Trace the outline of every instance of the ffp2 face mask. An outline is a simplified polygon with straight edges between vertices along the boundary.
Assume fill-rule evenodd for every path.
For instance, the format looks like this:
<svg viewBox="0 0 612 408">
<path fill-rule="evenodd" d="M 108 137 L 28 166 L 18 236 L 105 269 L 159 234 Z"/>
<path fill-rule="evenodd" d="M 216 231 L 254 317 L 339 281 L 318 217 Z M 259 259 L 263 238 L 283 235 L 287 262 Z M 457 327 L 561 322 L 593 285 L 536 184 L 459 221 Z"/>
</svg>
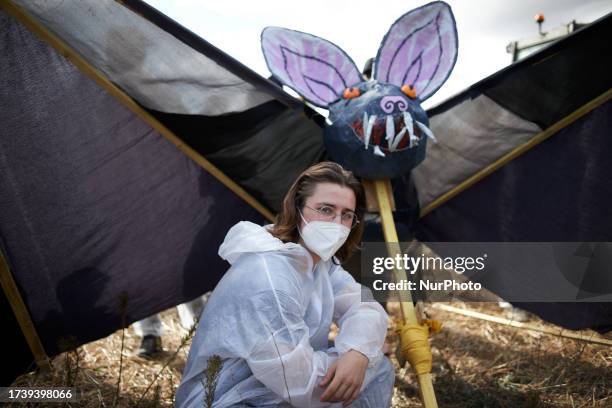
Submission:
<svg viewBox="0 0 612 408">
<path fill-rule="evenodd" d="M 326 221 L 313 221 L 307 222 L 300 211 L 300 215 L 304 221 L 305 225 L 300 234 L 306 246 L 323 260 L 328 261 L 346 241 L 350 233 L 350 228 L 338 223 Z"/>
</svg>

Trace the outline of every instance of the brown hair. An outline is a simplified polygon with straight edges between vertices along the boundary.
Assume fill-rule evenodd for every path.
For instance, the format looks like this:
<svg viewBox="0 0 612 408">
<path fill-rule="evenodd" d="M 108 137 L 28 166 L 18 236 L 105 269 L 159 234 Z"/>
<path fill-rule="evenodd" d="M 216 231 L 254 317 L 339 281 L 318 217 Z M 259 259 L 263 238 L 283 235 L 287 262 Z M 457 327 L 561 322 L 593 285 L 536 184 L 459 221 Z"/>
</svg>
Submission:
<svg viewBox="0 0 612 408">
<path fill-rule="evenodd" d="M 342 262 L 346 260 L 355 249 L 359 248 L 363 232 L 363 217 L 365 206 L 365 195 L 362 185 L 351 172 L 334 162 L 326 161 L 314 165 L 303 171 L 290 188 L 284 198 L 281 210 L 277 216 L 275 224 L 271 229 L 270 233 L 284 242 L 298 242 L 300 237 L 297 228 L 300 222 L 300 216 L 298 210 L 302 211 L 307 198 L 312 196 L 318 183 L 331 183 L 350 188 L 354 192 L 356 201 L 355 213 L 360 221 L 351 231 L 345 243 L 336 253 L 336 257 Z"/>
</svg>

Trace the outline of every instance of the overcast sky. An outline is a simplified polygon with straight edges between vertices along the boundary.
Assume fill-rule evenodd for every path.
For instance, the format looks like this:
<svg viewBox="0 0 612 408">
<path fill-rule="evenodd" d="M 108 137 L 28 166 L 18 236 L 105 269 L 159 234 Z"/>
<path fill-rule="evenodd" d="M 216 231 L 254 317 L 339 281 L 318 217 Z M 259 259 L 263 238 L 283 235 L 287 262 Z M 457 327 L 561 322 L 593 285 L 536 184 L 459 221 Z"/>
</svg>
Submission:
<svg viewBox="0 0 612 408">
<path fill-rule="evenodd" d="M 376 55 L 380 42 L 392 23 L 404 13 L 430 1 L 416 1 L 308 0 L 304 1 L 272 0 L 247 1 L 217 0 L 212 1 L 196 0 L 147 0 L 147 2 L 252 69 L 266 77 L 270 75 L 263 58 L 260 45 L 260 33 L 265 26 L 280 26 L 310 33 L 324 38 L 338 45 L 350 55 L 361 70 L 366 60 Z M 470 85 L 508 65 L 512 58 L 506 51 L 506 45 L 511 41 L 537 35 L 537 26 L 532 17 L 539 12 L 545 15 L 544 31 L 575 20 L 579 22 L 590 22 L 612 11 L 612 0 L 448 0 L 456 19 L 459 39 L 459 54 L 457 63 L 451 76 L 438 92 L 424 103 L 426 109 L 466 88 Z"/>
</svg>

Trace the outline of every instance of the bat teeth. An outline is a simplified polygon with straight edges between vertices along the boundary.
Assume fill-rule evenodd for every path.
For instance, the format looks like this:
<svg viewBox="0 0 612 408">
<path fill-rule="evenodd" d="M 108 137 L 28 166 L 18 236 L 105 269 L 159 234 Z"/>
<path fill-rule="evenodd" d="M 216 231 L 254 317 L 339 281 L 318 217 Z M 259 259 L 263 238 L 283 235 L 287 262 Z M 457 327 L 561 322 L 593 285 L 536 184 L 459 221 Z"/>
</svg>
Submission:
<svg viewBox="0 0 612 408">
<path fill-rule="evenodd" d="M 389 145 L 389 150 L 394 152 L 407 131 L 406 127 L 403 127 L 393 140 Z"/>
<path fill-rule="evenodd" d="M 386 157 L 386 156 L 383 151 L 382 151 L 378 145 L 374 145 L 374 154 L 382 157 Z"/>
<path fill-rule="evenodd" d="M 368 122 L 365 133 L 364 138 L 365 147 L 366 146 L 368 146 L 372 131 L 374 125 L 376 120 L 376 115 L 373 115 L 368 118 Z"/>
<path fill-rule="evenodd" d="M 414 135 L 414 128 L 413 119 L 409 112 L 403 112 L 404 121 L 404 125 L 407 130 L 409 135 Z"/>
<path fill-rule="evenodd" d="M 434 143 L 437 143 L 437 140 L 430 129 L 425 125 L 417 121 L 416 124 L 427 137 L 431 138 Z"/>
<path fill-rule="evenodd" d="M 362 125 L 363 129 L 364 143 L 365 150 L 366 149 L 368 148 L 369 136 L 366 136 L 367 132 L 368 122 L 368 116 L 367 112 L 364 112 L 363 117 Z"/>
<path fill-rule="evenodd" d="M 393 116 L 387 114 L 386 119 L 386 139 L 389 143 L 390 144 L 392 139 L 395 137 L 395 127 L 394 120 Z"/>
</svg>

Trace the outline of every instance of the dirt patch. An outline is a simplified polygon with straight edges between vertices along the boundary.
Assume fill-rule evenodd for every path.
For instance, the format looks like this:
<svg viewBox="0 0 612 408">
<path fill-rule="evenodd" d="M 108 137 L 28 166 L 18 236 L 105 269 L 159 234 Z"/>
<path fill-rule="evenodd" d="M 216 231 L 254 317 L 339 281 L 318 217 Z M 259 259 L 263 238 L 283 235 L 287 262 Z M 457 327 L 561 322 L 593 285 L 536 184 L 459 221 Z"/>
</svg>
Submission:
<svg viewBox="0 0 612 408">
<path fill-rule="evenodd" d="M 496 324 L 428 307 L 427 312 L 430 317 L 444 322 L 443 330 L 432 338 L 433 368 L 434 387 L 440 407 L 612 407 L 612 348 Z M 52 361 L 53 369 L 47 373 L 33 372 L 19 377 L 12 385 L 33 387 L 73 385 L 81 394 L 81 402 L 65 406 L 96 407 L 154 407 L 171 407 L 189 351 L 190 339 L 180 346 L 189 334 L 180 324 L 174 308 L 162 313 L 165 334 L 163 338 L 164 353 L 148 361 L 135 355 L 141 339 L 129 328 L 125 330 L 123 363 L 118 393 L 119 366 L 122 334 L 121 330 L 103 339 L 81 346 L 75 351 L 57 356 Z M 391 356 L 397 372 L 392 407 L 420 407 L 415 377 L 410 369 L 400 368 L 395 357 Z M 482 312 L 502 316 L 504 312 L 494 303 L 469 303 L 464 306 Z M 392 321 L 387 340 L 395 347 L 398 339 L 394 332 L 394 320 L 399 314 L 397 305 L 389 304 Z M 529 322 L 551 326 L 532 316 Z M 48 404 L 56 408 L 60 404 Z"/>
</svg>

